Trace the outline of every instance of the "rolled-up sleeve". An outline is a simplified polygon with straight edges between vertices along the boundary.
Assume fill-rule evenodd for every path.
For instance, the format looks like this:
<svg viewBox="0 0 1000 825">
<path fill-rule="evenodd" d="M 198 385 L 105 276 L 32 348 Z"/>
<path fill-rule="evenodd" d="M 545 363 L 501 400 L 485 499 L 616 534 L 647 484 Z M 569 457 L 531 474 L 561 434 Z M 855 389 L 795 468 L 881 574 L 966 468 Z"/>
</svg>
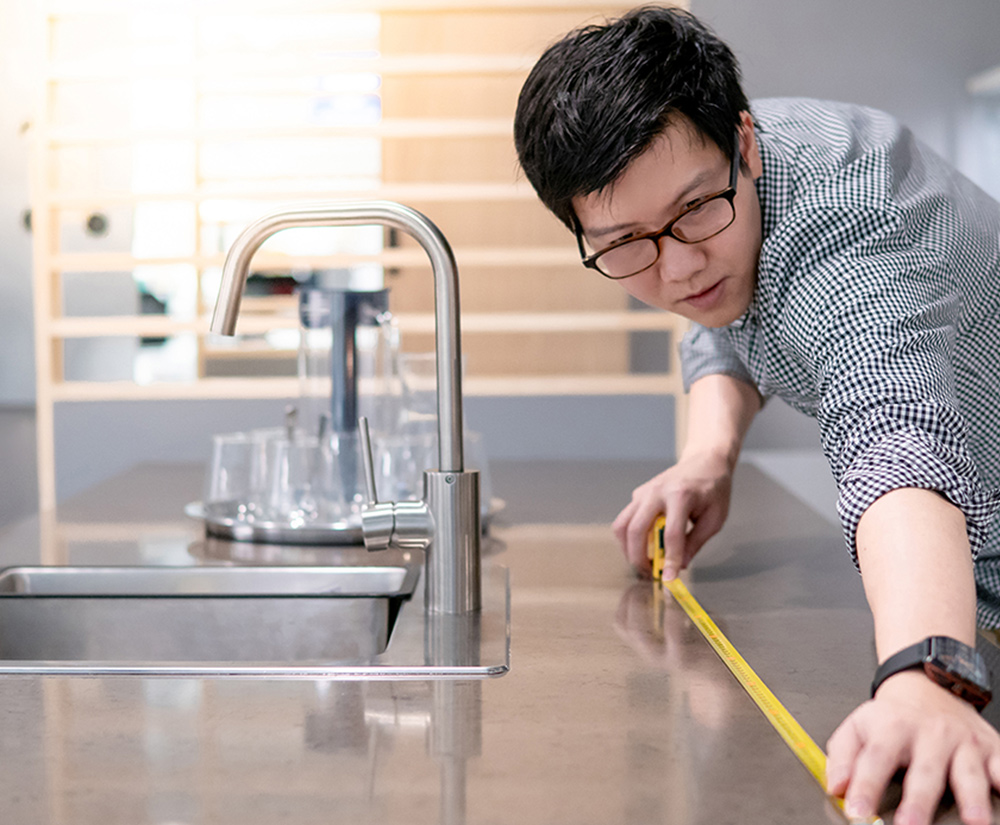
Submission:
<svg viewBox="0 0 1000 825">
<path fill-rule="evenodd" d="M 838 508 L 845 531 L 845 539 L 856 561 L 856 535 L 858 523 L 869 506 L 888 491 L 908 487 L 938 491 L 964 513 L 974 558 L 984 546 L 989 534 L 989 526 L 995 514 L 998 502 L 995 492 L 987 489 L 979 482 L 964 450 L 951 447 L 945 441 L 922 427 L 902 427 L 893 430 L 857 452 L 840 478 Z M 874 431 L 899 422 L 884 421 L 869 421 L 866 425 Z"/>
<path fill-rule="evenodd" d="M 887 253 L 837 264 L 837 272 L 825 276 L 837 298 L 825 312 L 814 314 L 814 358 L 820 390 L 819 421 L 824 449 L 839 487 L 838 508 L 847 544 L 857 564 L 856 531 L 863 513 L 881 496 L 900 487 L 935 490 L 964 512 L 972 553 L 977 556 L 989 536 L 990 524 L 1000 504 L 999 492 L 986 486 L 969 450 L 970 426 L 958 403 L 954 362 L 957 325 L 962 303 L 942 266 L 907 253 Z"/>
<path fill-rule="evenodd" d="M 724 330 L 708 328 L 692 323 L 680 342 L 680 351 L 682 378 L 685 392 L 689 391 L 692 384 L 700 378 L 714 374 L 725 374 L 755 385 L 750 373 L 737 354 Z"/>
</svg>

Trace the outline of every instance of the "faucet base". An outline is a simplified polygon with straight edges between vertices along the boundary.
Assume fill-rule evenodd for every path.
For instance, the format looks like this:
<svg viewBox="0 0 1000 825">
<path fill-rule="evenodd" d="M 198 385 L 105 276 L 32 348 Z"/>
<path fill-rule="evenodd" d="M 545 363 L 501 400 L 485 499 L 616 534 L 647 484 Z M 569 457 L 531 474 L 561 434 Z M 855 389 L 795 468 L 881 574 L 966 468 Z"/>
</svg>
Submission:
<svg viewBox="0 0 1000 825">
<path fill-rule="evenodd" d="M 426 605 L 428 612 L 461 615 L 478 612 L 482 603 L 480 577 L 481 553 L 481 539 L 479 489 L 479 471 L 447 472 L 429 470 L 424 473 L 425 499 L 434 527 L 434 536 L 428 551 L 426 566 Z"/>
</svg>

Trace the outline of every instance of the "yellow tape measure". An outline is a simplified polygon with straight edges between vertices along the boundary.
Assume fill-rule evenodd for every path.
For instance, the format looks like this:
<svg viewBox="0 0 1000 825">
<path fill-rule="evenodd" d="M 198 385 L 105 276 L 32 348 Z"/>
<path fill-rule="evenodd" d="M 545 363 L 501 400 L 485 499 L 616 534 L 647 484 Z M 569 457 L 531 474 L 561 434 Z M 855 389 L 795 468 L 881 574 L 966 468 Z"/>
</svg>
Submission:
<svg viewBox="0 0 1000 825">
<path fill-rule="evenodd" d="M 679 578 L 662 583 L 662 573 L 664 561 L 664 517 L 660 515 L 649 535 L 647 553 L 651 562 L 655 585 L 668 590 L 736 678 L 787 745 L 826 792 L 826 755 L 759 677 L 697 601 Z M 876 816 L 869 819 L 848 819 L 852 824 L 881 825 L 882 820 Z M 843 799 L 839 797 L 828 797 L 847 818 Z"/>
</svg>

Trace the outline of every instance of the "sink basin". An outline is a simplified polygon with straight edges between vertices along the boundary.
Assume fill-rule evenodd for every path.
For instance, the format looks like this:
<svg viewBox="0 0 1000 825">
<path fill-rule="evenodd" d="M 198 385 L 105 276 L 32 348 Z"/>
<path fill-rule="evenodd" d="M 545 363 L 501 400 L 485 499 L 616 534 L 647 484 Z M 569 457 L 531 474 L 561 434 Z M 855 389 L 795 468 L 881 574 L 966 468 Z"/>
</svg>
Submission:
<svg viewBox="0 0 1000 825">
<path fill-rule="evenodd" d="M 509 661 L 509 584 L 505 571 L 493 587 L 493 618 L 471 620 L 476 643 L 474 652 L 433 662 L 426 656 L 427 619 L 423 612 L 420 563 L 401 563 L 378 566 L 286 566 L 84 567 L 24 566 L 0 570 L 0 673 L 56 673 L 344 678 L 486 676 L 506 673 Z"/>
<path fill-rule="evenodd" d="M 17 661 L 98 662 L 122 666 L 141 662 L 172 663 L 220 662 L 235 663 L 282 663 L 365 662 L 385 650 L 402 602 L 412 596 L 419 574 L 417 566 L 327 568 L 277 567 L 11 567 L 0 573 L 0 667 Z"/>
</svg>

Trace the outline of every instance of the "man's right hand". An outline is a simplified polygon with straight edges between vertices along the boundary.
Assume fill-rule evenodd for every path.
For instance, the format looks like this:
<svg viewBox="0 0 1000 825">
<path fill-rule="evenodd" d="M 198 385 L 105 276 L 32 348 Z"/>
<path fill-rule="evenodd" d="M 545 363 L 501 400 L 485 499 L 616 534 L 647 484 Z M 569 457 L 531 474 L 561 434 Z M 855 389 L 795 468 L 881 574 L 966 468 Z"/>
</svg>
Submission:
<svg viewBox="0 0 1000 825">
<path fill-rule="evenodd" d="M 707 540 L 721 529 L 728 514 L 732 480 L 732 468 L 726 457 L 712 452 L 703 452 L 683 456 L 679 462 L 634 490 L 631 502 L 619 513 L 612 526 L 626 559 L 643 575 L 651 575 L 651 566 L 647 554 L 647 536 L 659 514 L 665 515 L 664 541 L 665 551 L 663 579 L 673 579 L 680 570 L 684 569 Z"/>
</svg>

